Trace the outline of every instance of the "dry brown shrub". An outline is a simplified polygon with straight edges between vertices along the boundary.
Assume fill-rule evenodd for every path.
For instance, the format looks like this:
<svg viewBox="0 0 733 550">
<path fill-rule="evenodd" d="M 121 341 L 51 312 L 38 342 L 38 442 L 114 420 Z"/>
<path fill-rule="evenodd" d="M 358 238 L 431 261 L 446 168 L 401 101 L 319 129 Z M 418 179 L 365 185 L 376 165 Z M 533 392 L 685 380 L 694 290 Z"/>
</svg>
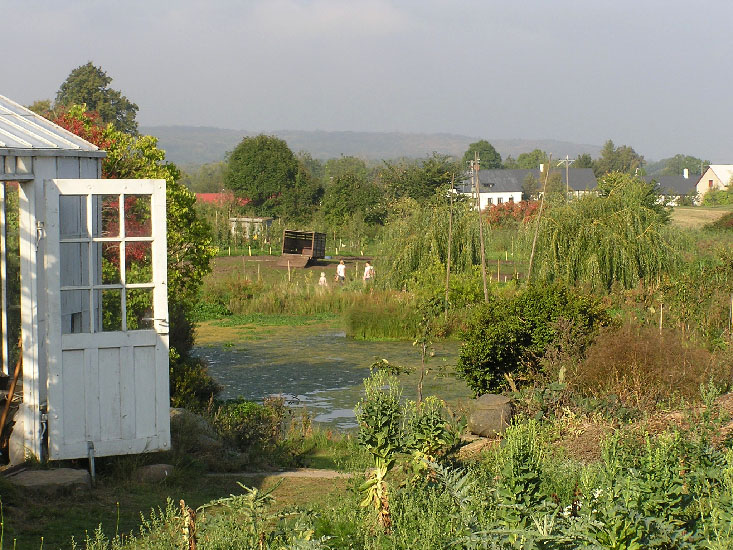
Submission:
<svg viewBox="0 0 733 550">
<path fill-rule="evenodd" d="M 604 397 L 613 393 L 625 405 L 653 411 L 659 404 L 675 404 L 682 398 L 689 403 L 700 400 L 700 385 L 711 381 L 721 388 L 729 388 L 732 380 L 732 369 L 730 354 L 713 353 L 690 342 L 678 331 L 665 329 L 660 332 L 657 328 L 627 323 L 621 326 L 603 329 L 587 351 L 585 359 L 578 362 L 568 381 L 575 390 L 592 397 Z"/>
</svg>

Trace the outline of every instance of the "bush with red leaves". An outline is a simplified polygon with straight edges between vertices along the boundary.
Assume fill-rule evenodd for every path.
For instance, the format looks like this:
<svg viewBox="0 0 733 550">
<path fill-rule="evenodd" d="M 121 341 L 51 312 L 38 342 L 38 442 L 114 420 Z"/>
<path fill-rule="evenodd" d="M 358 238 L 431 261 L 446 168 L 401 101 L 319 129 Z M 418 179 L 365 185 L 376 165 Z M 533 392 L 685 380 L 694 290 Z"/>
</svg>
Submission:
<svg viewBox="0 0 733 550">
<path fill-rule="evenodd" d="M 500 204 L 494 205 L 483 212 L 489 224 L 498 227 L 514 227 L 520 224 L 530 222 L 536 214 L 539 204 L 537 201 L 521 201 L 519 202 L 507 202 Z"/>
</svg>

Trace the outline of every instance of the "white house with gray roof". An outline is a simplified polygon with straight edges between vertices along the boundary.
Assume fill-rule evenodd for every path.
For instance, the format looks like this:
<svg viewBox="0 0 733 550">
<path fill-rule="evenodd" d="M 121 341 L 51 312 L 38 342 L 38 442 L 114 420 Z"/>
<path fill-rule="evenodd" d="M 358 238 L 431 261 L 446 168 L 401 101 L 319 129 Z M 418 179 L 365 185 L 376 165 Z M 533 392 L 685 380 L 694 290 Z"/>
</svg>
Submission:
<svg viewBox="0 0 733 550">
<path fill-rule="evenodd" d="M 697 192 L 700 197 L 707 192 L 713 190 L 720 190 L 728 188 L 733 177 L 733 165 L 729 164 L 725 165 L 720 164 L 716 165 L 710 165 L 697 183 Z"/>
<path fill-rule="evenodd" d="M 532 178 L 541 186 L 543 176 L 540 169 L 487 169 L 479 171 L 479 204 L 481 209 L 508 202 L 518 202 L 522 200 L 523 189 L 527 181 Z M 571 168 L 568 172 L 568 187 L 571 194 L 577 197 L 589 191 L 594 191 L 598 184 L 592 169 L 588 168 Z M 475 196 L 475 191 L 471 177 L 469 176 L 456 186 L 457 192 L 469 196 Z M 551 175 L 559 174 L 565 183 L 566 170 L 551 170 Z"/>
</svg>

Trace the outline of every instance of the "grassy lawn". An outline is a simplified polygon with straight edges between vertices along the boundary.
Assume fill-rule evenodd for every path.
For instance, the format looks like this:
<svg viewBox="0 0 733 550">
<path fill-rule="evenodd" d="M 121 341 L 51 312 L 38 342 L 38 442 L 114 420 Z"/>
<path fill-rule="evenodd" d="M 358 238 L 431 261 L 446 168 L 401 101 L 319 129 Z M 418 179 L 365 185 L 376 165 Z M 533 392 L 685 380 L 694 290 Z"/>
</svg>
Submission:
<svg viewBox="0 0 733 550">
<path fill-rule="evenodd" d="M 335 330 L 340 324 L 340 316 L 333 314 L 299 315 L 265 314 L 250 314 L 248 315 L 236 315 L 220 319 L 201 322 L 197 324 L 195 337 L 197 346 L 225 345 L 248 340 L 255 340 L 274 336 L 296 326 L 301 327 L 305 326 L 327 330 Z"/>
<path fill-rule="evenodd" d="M 275 476 L 265 476 L 240 478 L 235 475 L 225 476 L 188 475 L 182 474 L 169 482 L 157 484 L 140 484 L 102 477 L 96 487 L 88 493 L 63 496 L 52 499 L 21 494 L 16 490 L 3 485 L 4 540 L 2 548 L 16 548 L 20 550 L 50 550 L 71 548 L 72 536 L 79 544 L 100 525 L 107 536 L 138 532 L 141 516 L 149 516 L 151 509 L 165 508 L 167 499 L 171 498 L 176 507 L 182 498 L 192 508 L 222 497 L 242 493 L 237 480 L 249 487 L 267 490 L 280 483 L 272 494 L 275 499 L 272 511 L 276 512 L 296 506 L 336 506 L 346 493 L 348 479 L 288 478 L 280 480 Z"/>
<path fill-rule="evenodd" d="M 713 207 L 687 207 L 683 206 L 675 207 L 672 212 L 672 223 L 683 228 L 696 229 L 713 222 L 733 210 L 733 205 Z"/>
</svg>

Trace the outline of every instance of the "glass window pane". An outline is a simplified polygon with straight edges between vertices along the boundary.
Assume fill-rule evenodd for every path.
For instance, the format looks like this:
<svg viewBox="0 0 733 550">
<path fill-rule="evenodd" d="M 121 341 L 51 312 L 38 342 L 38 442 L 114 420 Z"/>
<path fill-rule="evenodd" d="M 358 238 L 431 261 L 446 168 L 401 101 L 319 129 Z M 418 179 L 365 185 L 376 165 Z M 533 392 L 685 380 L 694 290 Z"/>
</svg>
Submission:
<svg viewBox="0 0 733 550">
<path fill-rule="evenodd" d="M 127 315 L 127 330 L 153 329 L 153 289 L 127 289 L 126 301 Z"/>
<path fill-rule="evenodd" d="M 120 234 L 120 216 L 119 195 L 93 195 L 94 220 L 93 218 L 94 237 L 118 237 Z"/>
<path fill-rule="evenodd" d="M 125 264 L 126 276 L 125 280 L 127 284 L 144 283 L 148 283 L 152 282 L 152 242 L 125 241 Z"/>
<path fill-rule="evenodd" d="M 90 332 L 90 312 L 89 301 L 90 295 L 89 290 L 70 290 L 66 291 L 62 290 L 60 294 L 62 334 L 86 333 Z"/>
<path fill-rule="evenodd" d="M 148 237 L 152 236 L 151 210 L 151 195 L 125 195 L 124 201 L 125 207 L 125 237 Z"/>
<path fill-rule="evenodd" d="M 95 285 L 106 284 L 121 284 L 120 263 L 120 242 L 94 242 L 94 248 L 95 256 L 96 260 L 94 282 Z"/>
<path fill-rule="evenodd" d="M 122 317 L 121 290 L 117 289 L 104 289 L 95 291 L 95 304 L 96 310 L 95 331 L 98 332 L 122 331 Z"/>
<path fill-rule="evenodd" d="M 87 227 L 87 195 L 61 195 L 59 198 L 59 215 L 60 239 L 89 238 Z"/>
<path fill-rule="evenodd" d="M 89 250 L 89 242 L 76 242 L 68 243 L 61 242 L 60 247 L 60 283 L 62 287 L 71 286 L 85 286 L 89 284 L 89 258 L 88 254 Z"/>
</svg>

